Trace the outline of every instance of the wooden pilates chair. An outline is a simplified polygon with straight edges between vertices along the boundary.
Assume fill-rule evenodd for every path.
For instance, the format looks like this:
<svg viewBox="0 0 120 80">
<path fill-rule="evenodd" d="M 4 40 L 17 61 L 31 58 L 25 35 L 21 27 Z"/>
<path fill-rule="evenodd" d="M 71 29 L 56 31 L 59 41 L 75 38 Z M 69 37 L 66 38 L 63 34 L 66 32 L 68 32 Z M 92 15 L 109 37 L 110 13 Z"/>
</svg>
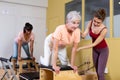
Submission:
<svg viewBox="0 0 120 80">
<path fill-rule="evenodd" d="M 22 60 L 18 61 L 19 67 L 19 80 L 38 80 L 39 79 L 39 75 L 38 64 L 34 61 L 36 60 L 32 60 L 31 58 L 22 58 Z M 27 64 L 27 69 L 26 71 L 24 67 L 23 69 L 23 64 Z M 33 70 L 34 67 L 35 70 Z"/>
<path fill-rule="evenodd" d="M 42 65 L 40 67 L 40 80 L 82 80 L 81 76 L 78 75 L 78 73 L 74 73 L 71 67 L 69 66 L 61 66 L 61 69 L 59 74 L 56 74 L 52 68 L 51 66 L 47 67 Z"/>
<path fill-rule="evenodd" d="M 18 61 L 19 67 L 19 73 L 24 73 L 23 65 L 26 64 L 27 64 L 28 69 L 27 72 L 30 70 L 31 72 L 33 67 L 34 67 L 35 71 L 39 71 L 38 68 L 38 64 L 35 62 L 36 61 L 30 58 L 22 58 L 22 60 Z"/>
</svg>

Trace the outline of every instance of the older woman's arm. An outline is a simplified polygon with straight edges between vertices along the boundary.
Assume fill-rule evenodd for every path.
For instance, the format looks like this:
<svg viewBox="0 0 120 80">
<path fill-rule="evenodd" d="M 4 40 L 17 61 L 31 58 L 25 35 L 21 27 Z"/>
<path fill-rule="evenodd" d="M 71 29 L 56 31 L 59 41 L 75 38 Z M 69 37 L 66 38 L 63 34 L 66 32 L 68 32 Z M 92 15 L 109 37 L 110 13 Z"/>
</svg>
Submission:
<svg viewBox="0 0 120 80">
<path fill-rule="evenodd" d="M 54 38 L 53 44 L 53 48 L 52 61 L 52 66 L 56 73 L 59 73 L 60 69 L 59 65 L 58 67 L 56 63 L 57 63 L 58 53 L 58 42 L 60 41 Z"/>
<path fill-rule="evenodd" d="M 76 52 L 78 45 L 78 43 L 74 43 L 72 48 L 71 59 L 71 66 L 74 70 L 76 72 L 77 71 L 77 67 L 75 66 L 75 62 Z"/>
</svg>

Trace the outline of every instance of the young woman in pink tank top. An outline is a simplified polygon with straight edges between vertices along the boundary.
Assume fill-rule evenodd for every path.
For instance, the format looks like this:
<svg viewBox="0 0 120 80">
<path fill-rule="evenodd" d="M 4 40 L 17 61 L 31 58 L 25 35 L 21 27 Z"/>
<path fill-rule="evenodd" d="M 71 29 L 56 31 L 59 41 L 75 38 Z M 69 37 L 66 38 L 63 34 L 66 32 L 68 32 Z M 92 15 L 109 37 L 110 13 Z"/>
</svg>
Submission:
<svg viewBox="0 0 120 80">
<path fill-rule="evenodd" d="M 78 51 L 83 49 L 92 48 L 93 56 L 93 62 L 98 76 L 98 80 L 105 80 L 104 75 L 105 68 L 107 63 L 109 52 L 109 50 L 107 44 L 105 40 L 105 37 L 107 33 L 107 29 L 105 25 L 104 26 L 103 22 L 106 16 L 105 10 L 103 9 L 97 9 L 99 10 L 95 11 L 93 19 L 89 22 L 86 29 L 82 35 L 83 39 L 89 32 L 89 34 L 92 39 L 92 44 L 81 47 L 80 47 L 76 50 Z"/>
<path fill-rule="evenodd" d="M 19 32 L 18 36 L 15 38 L 14 45 L 14 52 L 12 58 L 15 59 L 21 60 L 21 48 L 23 47 L 24 50 L 28 58 L 30 58 L 34 59 L 33 54 L 33 50 L 34 38 L 34 34 L 32 33 L 33 27 L 30 23 L 26 23 L 24 29 L 23 27 L 23 31 Z M 30 45 L 27 44 L 31 43 L 30 44 Z"/>
</svg>

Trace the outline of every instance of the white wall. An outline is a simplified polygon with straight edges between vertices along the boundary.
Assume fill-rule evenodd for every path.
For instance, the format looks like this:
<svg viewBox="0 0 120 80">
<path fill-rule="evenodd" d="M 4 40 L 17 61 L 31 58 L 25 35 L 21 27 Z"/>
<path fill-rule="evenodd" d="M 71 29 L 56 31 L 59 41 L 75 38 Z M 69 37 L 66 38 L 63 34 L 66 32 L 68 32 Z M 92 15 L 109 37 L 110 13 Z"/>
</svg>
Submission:
<svg viewBox="0 0 120 80">
<path fill-rule="evenodd" d="M 48 0 L 0 0 L 2 2 L 8 2 L 18 4 L 30 5 L 43 7 L 47 7 L 48 5 Z"/>
<path fill-rule="evenodd" d="M 47 2 L 42 8 L 42 4 L 41 7 L 39 4 L 39 7 L 37 2 L 37 4 L 37 5 L 33 4 L 35 5 L 18 4 L 11 2 L 13 3 L 3 2 L 6 1 L 19 1 L 17 2 L 21 1 L 22 2 L 23 0 L 4 0 L 0 0 L 0 56 L 7 58 L 9 58 L 13 53 L 13 44 L 15 36 L 23 29 L 24 25 L 26 22 L 30 22 L 33 26 L 33 31 L 35 34 L 35 38 L 34 51 L 34 55 L 36 58 L 38 62 L 39 60 L 40 55 L 43 55 L 43 47 L 44 41 L 46 34 L 46 12 L 47 4 L 46 6 Z M 23 49 L 22 52 L 22 56 L 27 56 L 24 53 Z M 32 0 L 24 0 L 25 1 L 25 2 L 30 1 L 30 4 Z M 46 0 L 41 0 L 44 2 L 48 0 Z M 33 0 L 36 1 L 42 1 L 40 0 Z"/>
</svg>

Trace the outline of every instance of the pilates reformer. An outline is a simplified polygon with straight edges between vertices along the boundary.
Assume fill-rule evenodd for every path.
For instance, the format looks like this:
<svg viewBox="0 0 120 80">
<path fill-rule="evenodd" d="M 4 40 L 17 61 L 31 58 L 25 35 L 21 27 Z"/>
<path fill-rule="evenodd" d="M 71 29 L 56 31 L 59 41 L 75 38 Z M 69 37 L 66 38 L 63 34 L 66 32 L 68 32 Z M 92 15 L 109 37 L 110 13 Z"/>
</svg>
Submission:
<svg viewBox="0 0 120 80">
<path fill-rule="evenodd" d="M 0 58 L 0 62 L 1 60 L 3 71 L 4 69 L 4 74 L 2 76 L 0 80 L 17 80 L 17 78 L 13 69 L 9 60 L 10 59 L 8 59 L 1 57 Z M 10 70 L 10 74 L 9 73 L 7 69 L 8 69 L 7 66 L 8 66 Z M 11 76 L 9 75 L 11 74 Z"/>
</svg>

